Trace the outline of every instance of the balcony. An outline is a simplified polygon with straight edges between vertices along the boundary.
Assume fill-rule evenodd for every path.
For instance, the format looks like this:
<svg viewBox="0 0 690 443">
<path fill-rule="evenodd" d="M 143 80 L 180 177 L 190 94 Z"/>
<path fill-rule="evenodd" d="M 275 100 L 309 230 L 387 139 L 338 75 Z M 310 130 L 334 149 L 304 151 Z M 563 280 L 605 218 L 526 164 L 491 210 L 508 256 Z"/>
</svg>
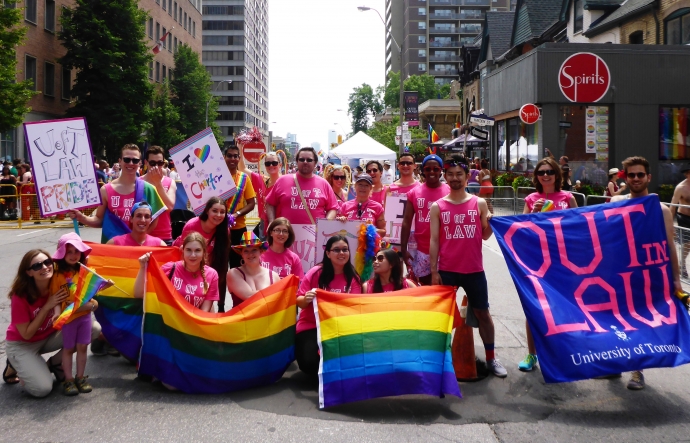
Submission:
<svg viewBox="0 0 690 443">
<path fill-rule="evenodd" d="M 437 69 L 439 70 L 433 69 L 435 70 L 430 70 L 429 69 L 428 74 L 434 76 L 458 76 L 459 72 L 457 69 L 443 69 L 445 70 Z"/>
<path fill-rule="evenodd" d="M 432 62 L 458 62 L 462 60 L 460 56 L 454 55 L 446 55 L 442 56 L 436 55 L 430 55 L 429 57 L 429 61 Z"/>
<path fill-rule="evenodd" d="M 430 41 L 429 43 L 429 47 L 436 48 L 457 48 L 461 47 L 461 43 L 458 41 Z"/>
<path fill-rule="evenodd" d="M 482 28 L 481 24 L 464 24 L 459 27 L 459 31 L 458 32 L 462 34 L 471 34 L 476 35 L 482 32 Z"/>
<path fill-rule="evenodd" d="M 442 14 L 430 13 L 428 16 L 430 20 L 457 20 L 461 19 L 463 14 L 461 13 Z"/>
<path fill-rule="evenodd" d="M 460 0 L 429 0 L 428 4 L 430 5 L 428 6 L 462 6 L 464 1 Z"/>
<path fill-rule="evenodd" d="M 433 27 L 429 29 L 429 34 L 458 34 L 460 28 L 456 27 L 445 27 L 441 28 Z"/>
<path fill-rule="evenodd" d="M 478 14 L 474 12 L 464 11 L 462 11 L 459 15 L 460 20 L 484 20 L 485 18 L 485 12 L 482 11 L 482 12 Z"/>
</svg>

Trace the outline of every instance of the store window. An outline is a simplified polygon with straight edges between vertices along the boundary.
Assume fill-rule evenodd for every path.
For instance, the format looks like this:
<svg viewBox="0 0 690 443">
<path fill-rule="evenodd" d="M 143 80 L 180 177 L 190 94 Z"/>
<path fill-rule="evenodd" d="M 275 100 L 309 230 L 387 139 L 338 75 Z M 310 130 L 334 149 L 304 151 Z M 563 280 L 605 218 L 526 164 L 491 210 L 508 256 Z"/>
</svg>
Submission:
<svg viewBox="0 0 690 443">
<path fill-rule="evenodd" d="M 690 159 L 690 125 L 688 121 L 690 118 L 690 107 L 661 107 L 659 114 L 659 132 L 660 136 L 659 155 L 659 160 L 681 160 Z"/>
<path fill-rule="evenodd" d="M 12 129 L 4 133 L 0 133 L 0 159 L 10 161 L 12 161 L 14 155 L 16 142 L 15 137 L 15 129 Z"/>
<path fill-rule="evenodd" d="M 604 106 L 571 105 L 559 107 L 559 141 L 558 146 L 552 147 L 547 146 L 557 158 L 564 155 L 568 157 L 572 182 L 579 180 L 584 184 L 604 186 L 608 181 L 607 172 L 609 168 L 609 136 L 612 131 L 610 124 L 610 107 Z"/>
<path fill-rule="evenodd" d="M 539 121 L 532 125 L 526 125 L 517 118 L 512 118 L 495 123 L 497 127 L 496 136 L 498 149 L 497 164 L 499 170 L 518 172 L 531 172 L 541 156 L 539 150 L 538 139 L 541 122 Z"/>
</svg>

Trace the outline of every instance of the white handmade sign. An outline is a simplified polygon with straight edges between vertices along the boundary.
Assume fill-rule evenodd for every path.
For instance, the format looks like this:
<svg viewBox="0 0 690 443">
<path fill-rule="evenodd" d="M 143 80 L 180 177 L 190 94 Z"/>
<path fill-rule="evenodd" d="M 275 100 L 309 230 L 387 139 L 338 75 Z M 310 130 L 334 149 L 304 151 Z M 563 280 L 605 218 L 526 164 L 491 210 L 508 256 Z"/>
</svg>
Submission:
<svg viewBox="0 0 690 443">
<path fill-rule="evenodd" d="M 356 220 L 342 222 L 337 220 L 317 219 L 316 246 L 316 263 L 320 263 L 323 259 L 325 251 L 325 245 L 330 238 L 336 235 L 341 235 L 347 237 L 350 251 L 350 261 L 354 266 L 356 253 L 358 246 L 359 231 L 363 222 Z"/>
<path fill-rule="evenodd" d="M 401 231 L 404 211 L 407 198 L 407 194 L 403 194 L 399 195 L 387 195 L 384 216 L 386 223 L 386 232 L 389 243 L 400 244 Z"/>
<path fill-rule="evenodd" d="M 300 257 L 305 273 L 317 263 L 316 258 L 316 226 L 311 224 L 292 224 L 292 227 L 295 234 L 295 240 L 291 246 L 290 249 Z"/>
<path fill-rule="evenodd" d="M 181 181 L 188 197 L 192 210 L 197 216 L 202 213 L 205 205 L 210 197 L 217 196 L 225 201 L 235 195 L 237 191 L 235 183 L 226 164 L 222 153 L 210 128 L 206 129 L 171 149 L 170 154 L 174 162 Z"/>
<path fill-rule="evenodd" d="M 84 118 L 72 118 L 70 119 L 52 120 L 28 123 L 24 123 L 25 139 L 30 159 L 40 212 L 43 217 L 64 213 L 68 210 L 99 206 L 101 202 L 93 160 L 93 155 Z"/>
</svg>

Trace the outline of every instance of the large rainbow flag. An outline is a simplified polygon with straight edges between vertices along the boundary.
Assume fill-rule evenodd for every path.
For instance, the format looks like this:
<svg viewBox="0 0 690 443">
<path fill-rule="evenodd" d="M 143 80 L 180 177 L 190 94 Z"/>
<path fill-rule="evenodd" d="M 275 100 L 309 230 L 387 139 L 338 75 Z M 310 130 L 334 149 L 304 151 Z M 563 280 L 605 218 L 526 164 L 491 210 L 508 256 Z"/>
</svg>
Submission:
<svg viewBox="0 0 690 443">
<path fill-rule="evenodd" d="M 294 359 L 297 277 L 291 276 L 276 283 L 252 296 L 239 306 L 226 313 L 208 313 L 193 307 L 180 296 L 160 268 L 154 256 L 149 263 L 147 286 L 144 304 L 143 343 L 139 364 L 139 373 L 152 376 L 186 393 L 198 393 L 213 394 L 239 390 L 269 384 L 279 380 Z"/>
<path fill-rule="evenodd" d="M 442 397 L 446 394 L 461 397 L 452 362 L 450 348 L 455 306 L 455 292 L 448 286 L 414 288 L 384 294 L 356 294 L 334 293 L 318 290 L 314 305 L 317 322 L 319 346 L 322 358 L 319 373 L 319 403 L 321 408 L 372 398 L 410 394 L 425 394 Z"/>
<path fill-rule="evenodd" d="M 74 301 L 67 306 L 53 324 L 53 327 L 58 330 L 61 330 L 63 326 L 73 320 L 72 314 L 93 298 L 100 289 L 107 281 L 97 274 L 90 270 L 85 265 L 80 265 L 79 272 L 76 281 L 70 282 L 69 289 L 74 295 Z"/>
<path fill-rule="evenodd" d="M 143 313 L 143 300 L 134 298 L 133 293 L 134 284 L 139 268 L 139 257 L 150 250 L 161 263 L 180 260 L 180 252 L 179 248 L 155 247 L 129 247 L 108 245 L 86 242 L 92 249 L 89 259 L 88 265 L 92 268 L 103 278 L 113 280 L 116 285 L 101 292 L 96 296 L 99 306 L 95 313 L 97 319 L 101 325 L 103 334 L 110 344 L 116 348 L 122 355 L 132 361 L 137 360 L 141 346 L 141 332 Z"/>
</svg>

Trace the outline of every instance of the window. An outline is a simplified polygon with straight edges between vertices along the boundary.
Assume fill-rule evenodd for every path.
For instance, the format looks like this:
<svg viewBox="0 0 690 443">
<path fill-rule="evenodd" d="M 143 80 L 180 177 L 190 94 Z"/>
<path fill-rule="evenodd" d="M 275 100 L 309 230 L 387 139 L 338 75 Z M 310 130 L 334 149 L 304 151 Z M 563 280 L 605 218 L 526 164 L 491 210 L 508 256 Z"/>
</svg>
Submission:
<svg viewBox="0 0 690 443">
<path fill-rule="evenodd" d="M 158 41 L 159 41 L 161 36 L 160 33 L 160 25 L 157 21 L 156 23 L 155 40 Z"/>
<path fill-rule="evenodd" d="M 659 115 L 659 132 L 660 136 L 659 153 L 659 160 L 681 160 L 690 159 L 690 147 L 686 147 L 685 142 L 690 135 L 690 128 L 686 123 L 690 117 L 690 107 L 661 107 Z"/>
<path fill-rule="evenodd" d="M 426 43 L 426 36 L 418 36 L 418 43 L 422 43 L 422 44 Z"/>
<path fill-rule="evenodd" d="M 195 39 L 196 33 L 196 24 L 195 22 L 196 21 L 192 22 L 192 35 Z"/>
<path fill-rule="evenodd" d="M 584 13 L 583 4 L 583 0 L 574 0 L 574 28 L 573 33 L 581 32 L 583 29 L 583 17 Z"/>
<path fill-rule="evenodd" d="M 177 2 L 174 2 L 174 20 L 177 21 L 178 21 L 178 11 Z"/>
<path fill-rule="evenodd" d="M 10 161 L 14 158 L 15 154 L 15 129 L 11 129 L 5 133 L 0 133 L 0 156 L 6 160 Z"/>
<path fill-rule="evenodd" d="M 166 65 L 162 65 L 162 79 L 165 80 L 167 76 L 167 69 Z"/>
<path fill-rule="evenodd" d="M 174 37 L 174 53 L 177 53 L 178 47 L 178 41 L 176 37 Z"/>
<path fill-rule="evenodd" d="M 202 30 L 244 30 L 244 21 L 208 21 L 204 20 L 202 23 Z"/>
<path fill-rule="evenodd" d="M 153 29 L 154 27 L 152 18 L 149 18 L 148 23 L 148 35 L 150 39 L 153 39 Z"/>
<path fill-rule="evenodd" d="M 61 79 L 61 98 L 64 100 L 70 100 L 71 82 L 71 70 L 64 68 L 62 68 Z"/>
<path fill-rule="evenodd" d="M 182 12 L 182 7 L 179 7 L 178 20 L 179 23 L 182 24 L 183 13 Z"/>
<path fill-rule="evenodd" d="M 418 8 L 418 15 L 421 16 L 426 16 L 426 8 Z"/>
<path fill-rule="evenodd" d="M 644 42 L 644 32 L 642 31 L 638 31 L 631 33 L 629 37 L 629 44 L 643 44 Z"/>
<path fill-rule="evenodd" d="M 422 49 L 418 50 L 418 56 L 422 58 L 425 58 L 426 56 L 426 51 L 425 49 Z"/>
<path fill-rule="evenodd" d="M 55 94 L 55 66 L 53 63 L 45 62 L 44 67 L 44 79 L 43 94 L 47 96 L 53 97 Z"/>
<path fill-rule="evenodd" d="M 158 82 L 160 81 L 160 64 L 159 62 L 155 62 L 155 81 Z"/>
<path fill-rule="evenodd" d="M 25 19 L 30 22 L 36 24 L 37 22 L 37 0 L 25 0 Z"/>
<path fill-rule="evenodd" d="M 188 13 L 184 12 L 184 19 L 183 26 L 186 31 L 187 28 L 187 14 Z"/>
<path fill-rule="evenodd" d="M 163 41 L 163 48 L 166 48 L 167 46 L 167 37 L 166 39 L 165 37 L 167 33 L 167 31 L 165 27 L 163 27 L 162 30 L 162 38 L 165 38 Z"/>
<path fill-rule="evenodd" d="M 45 0 L 45 29 L 51 32 L 55 32 L 55 21 L 56 5 L 54 0 Z"/>
<path fill-rule="evenodd" d="M 421 30 L 425 30 L 426 28 L 426 23 L 421 21 L 419 22 L 418 23 L 418 29 Z"/>
<path fill-rule="evenodd" d="M 666 18 L 665 23 L 666 32 L 665 33 L 666 45 L 685 45 L 690 44 L 690 8 L 683 8 L 676 11 Z"/>
<path fill-rule="evenodd" d="M 163 0 L 162 4 L 162 8 L 164 11 L 167 10 L 167 0 Z"/>
<path fill-rule="evenodd" d="M 32 88 L 35 92 L 36 88 L 37 75 L 36 68 L 37 70 L 36 62 L 36 58 L 28 55 L 25 55 L 25 67 L 24 71 L 26 80 L 32 80 L 33 84 Z"/>
<path fill-rule="evenodd" d="M 171 16 L 172 16 L 172 0 L 168 0 L 168 15 Z"/>
<path fill-rule="evenodd" d="M 154 76 L 153 61 L 149 62 L 149 73 L 148 75 L 149 79 L 153 80 Z"/>
<path fill-rule="evenodd" d="M 172 53 L 173 49 L 173 40 L 174 38 L 171 33 L 166 40 L 166 47 L 168 51 L 168 52 Z"/>
<path fill-rule="evenodd" d="M 427 71 L 426 70 L 426 63 L 419 63 L 418 66 L 418 71 L 423 72 Z"/>
</svg>

